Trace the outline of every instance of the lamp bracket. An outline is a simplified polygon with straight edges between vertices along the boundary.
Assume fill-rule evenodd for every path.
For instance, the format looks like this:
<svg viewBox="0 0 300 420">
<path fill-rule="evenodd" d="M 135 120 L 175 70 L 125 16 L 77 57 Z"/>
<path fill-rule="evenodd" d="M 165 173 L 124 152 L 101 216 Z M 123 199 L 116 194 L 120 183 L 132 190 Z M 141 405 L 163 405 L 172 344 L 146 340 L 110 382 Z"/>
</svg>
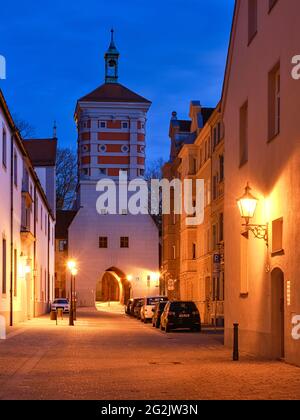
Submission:
<svg viewBox="0 0 300 420">
<path fill-rule="evenodd" d="M 255 238 L 265 240 L 267 246 L 267 248 L 269 244 L 268 229 L 268 224 L 264 225 L 259 225 L 246 223 L 246 224 L 243 225 L 246 229 L 247 232 L 252 232 Z"/>
</svg>

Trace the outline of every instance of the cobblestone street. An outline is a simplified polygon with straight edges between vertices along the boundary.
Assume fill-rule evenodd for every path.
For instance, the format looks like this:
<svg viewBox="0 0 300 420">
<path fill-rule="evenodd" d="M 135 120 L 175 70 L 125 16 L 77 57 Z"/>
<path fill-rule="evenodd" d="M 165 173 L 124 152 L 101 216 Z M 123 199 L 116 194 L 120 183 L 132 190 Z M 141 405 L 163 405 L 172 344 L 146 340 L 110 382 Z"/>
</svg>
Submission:
<svg viewBox="0 0 300 420">
<path fill-rule="evenodd" d="M 231 362 L 231 351 L 222 347 L 222 335 L 211 332 L 206 334 L 174 333 L 167 335 L 149 325 L 145 325 L 120 313 L 89 310 L 82 310 L 79 315 L 75 328 L 68 327 L 66 319 L 57 326 L 46 317 L 27 322 L 10 332 L 7 341 L 0 341 L 0 399 L 91 399 L 95 400 L 118 399 L 146 399 L 151 400 L 188 399 L 300 399 L 300 369 L 280 362 L 258 362 L 242 354 L 240 363 Z"/>
</svg>

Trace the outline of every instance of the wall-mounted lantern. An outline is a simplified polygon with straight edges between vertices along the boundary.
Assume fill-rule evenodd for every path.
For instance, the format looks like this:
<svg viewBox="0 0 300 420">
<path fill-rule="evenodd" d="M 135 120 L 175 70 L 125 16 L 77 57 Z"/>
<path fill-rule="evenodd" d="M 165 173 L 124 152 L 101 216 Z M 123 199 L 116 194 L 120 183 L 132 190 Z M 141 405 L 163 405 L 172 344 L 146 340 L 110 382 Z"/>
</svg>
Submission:
<svg viewBox="0 0 300 420">
<path fill-rule="evenodd" d="M 251 189 L 248 182 L 247 184 L 244 195 L 240 198 L 237 201 L 241 216 L 245 221 L 243 225 L 246 229 L 246 233 L 252 232 L 257 239 L 261 239 L 265 240 L 267 247 L 268 245 L 268 224 L 263 225 L 255 224 L 251 224 L 250 222 L 253 218 L 255 214 L 257 206 L 259 200 L 251 194 Z"/>
</svg>

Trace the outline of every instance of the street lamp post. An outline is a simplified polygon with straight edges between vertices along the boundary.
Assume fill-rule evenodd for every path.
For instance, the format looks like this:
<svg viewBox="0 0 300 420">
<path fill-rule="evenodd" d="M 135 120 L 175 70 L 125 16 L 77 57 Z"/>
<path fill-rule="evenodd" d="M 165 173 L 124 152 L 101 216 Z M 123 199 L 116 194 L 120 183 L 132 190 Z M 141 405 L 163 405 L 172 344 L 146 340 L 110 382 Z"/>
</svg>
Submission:
<svg viewBox="0 0 300 420">
<path fill-rule="evenodd" d="M 78 271 L 75 267 L 72 271 L 73 281 L 74 286 L 73 291 L 73 295 L 74 297 L 72 306 L 73 308 L 73 320 L 77 320 L 77 312 L 76 295 L 76 277 L 78 273 Z"/>
<path fill-rule="evenodd" d="M 69 321 L 69 326 L 74 326 L 74 321 L 73 304 L 73 276 L 71 272 L 71 283 L 70 293 L 71 295 L 70 300 L 70 304 Z"/>
<path fill-rule="evenodd" d="M 74 260 L 70 260 L 69 262 L 68 260 L 67 266 L 70 272 L 71 276 L 71 286 L 70 291 L 71 295 L 70 300 L 70 305 L 69 322 L 69 326 L 74 326 L 74 307 L 73 302 L 74 304 L 73 297 L 73 279 L 75 283 L 75 277 L 78 271 L 76 267 L 76 263 Z"/>
</svg>

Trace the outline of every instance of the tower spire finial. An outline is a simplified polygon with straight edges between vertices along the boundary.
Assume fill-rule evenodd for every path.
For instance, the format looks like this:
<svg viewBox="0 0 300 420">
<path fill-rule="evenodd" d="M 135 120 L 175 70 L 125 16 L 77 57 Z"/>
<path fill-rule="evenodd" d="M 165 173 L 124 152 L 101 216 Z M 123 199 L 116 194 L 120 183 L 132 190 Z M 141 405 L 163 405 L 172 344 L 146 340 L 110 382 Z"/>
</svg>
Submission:
<svg viewBox="0 0 300 420">
<path fill-rule="evenodd" d="M 111 37 L 109 49 L 107 51 L 105 55 L 105 82 L 108 83 L 118 83 L 118 67 L 119 53 L 115 45 L 114 36 L 115 31 L 112 27 L 111 32 Z"/>
</svg>

